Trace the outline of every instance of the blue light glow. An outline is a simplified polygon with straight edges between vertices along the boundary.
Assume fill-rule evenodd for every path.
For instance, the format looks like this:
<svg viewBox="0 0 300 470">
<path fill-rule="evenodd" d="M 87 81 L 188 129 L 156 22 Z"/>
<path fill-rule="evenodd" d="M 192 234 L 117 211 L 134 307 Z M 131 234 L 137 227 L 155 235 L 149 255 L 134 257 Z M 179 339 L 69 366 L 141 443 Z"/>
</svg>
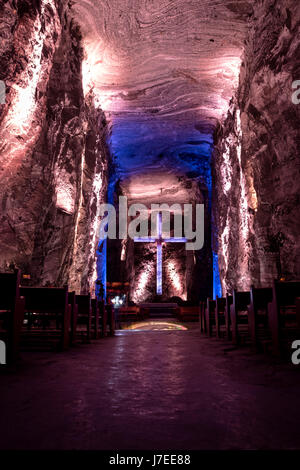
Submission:
<svg viewBox="0 0 300 470">
<path fill-rule="evenodd" d="M 121 178 L 147 171 L 147 167 L 158 167 L 162 169 L 173 169 L 198 177 L 211 189 L 211 174 L 210 161 L 213 144 L 213 132 L 201 130 L 201 125 L 191 126 L 191 121 L 183 122 L 177 118 L 168 120 L 162 118 L 149 120 L 149 116 L 139 114 L 137 121 L 133 118 L 125 120 L 121 119 L 115 119 L 112 133 L 109 144 L 116 166 L 116 171 Z"/>
<path fill-rule="evenodd" d="M 213 298 L 215 301 L 216 297 L 216 296 L 221 297 L 222 297 L 222 288 L 220 278 L 219 269 L 218 258 L 218 254 L 217 254 L 213 252 Z"/>
<path fill-rule="evenodd" d="M 102 282 L 104 289 L 104 299 L 106 299 L 106 292 L 107 270 L 107 239 L 103 239 L 105 240 L 100 240 L 97 250 L 97 269 L 98 279 Z M 97 297 L 99 297 L 99 292 L 100 286 L 96 284 L 95 291 Z"/>
<path fill-rule="evenodd" d="M 107 239 L 100 239 L 97 249 L 97 271 L 98 281 L 102 282 L 104 289 L 104 299 L 106 300 L 107 291 L 106 287 L 107 279 Z M 109 183 L 107 193 L 107 198 L 108 202 L 112 204 L 114 196 L 115 186 L 116 183 L 115 178 L 112 178 Z M 99 292 L 100 286 L 96 284 L 95 289 L 96 296 L 99 297 Z"/>
<path fill-rule="evenodd" d="M 121 114 L 114 118 L 111 135 L 108 142 L 113 159 L 113 165 L 110 172 L 108 194 L 108 202 L 113 203 L 118 183 L 131 177 L 146 173 L 152 169 L 158 169 L 163 173 L 173 172 L 178 175 L 182 174 L 199 182 L 202 188 L 208 191 L 209 211 L 211 207 L 212 180 L 211 173 L 211 155 L 213 147 L 213 128 L 198 121 L 195 115 L 194 125 L 192 119 L 186 119 L 186 115 L 162 116 L 138 112 L 127 115 L 125 119 Z M 157 238 L 137 238 L 135 242 L 152 243 L 157 242 L 157 294 L 162 295 L 162 242 L 169 243 L 188 242 L 185 238 L 163 239 L 159 226 Z M 106 285 L 106 241 L 98 260 L 98 272 Z M 220 293 L 221 287 L 218 272 L 217 261 L 214 257 L 214 289 Z"/>
</svg>

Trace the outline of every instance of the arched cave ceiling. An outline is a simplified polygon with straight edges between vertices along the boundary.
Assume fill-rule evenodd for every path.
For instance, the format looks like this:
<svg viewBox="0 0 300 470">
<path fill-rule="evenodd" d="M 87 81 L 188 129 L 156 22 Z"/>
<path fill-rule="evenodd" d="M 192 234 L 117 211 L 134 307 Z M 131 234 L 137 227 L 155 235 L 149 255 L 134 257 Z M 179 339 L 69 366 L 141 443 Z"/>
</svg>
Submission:
<svg viewBox="0 0 300 470">
<path fill-rule="evenodd" d="M 253 1 L 207 0 L 77 0 L 73 4 L 74 14 L 82 29 L 85 52 L 83 68 L 84 89 L 86 94 L 92 87 L 112 127 L 111 147 L 120 176 L 131 181 L 125 184 L 129 193 L 137 174 L 142 187 L 142 174 L 150 171 L 170 174 L 174 172 L 200 176 L 209 181 L 209 162 L 213 141 L 213 132 L 218 121 L 224 118 L 237 83 L 249 17 L 252 12 Z M 160 180 L 153 189 L 156 194 L 162 184 Z M 145 177 L 145 185 L 149 185 L 149 176 Z M 170 184 L 174 185 L 173 176 L 170 176 Z M 168 186 L 167 176 L 164 185 Z"/>
</svg>

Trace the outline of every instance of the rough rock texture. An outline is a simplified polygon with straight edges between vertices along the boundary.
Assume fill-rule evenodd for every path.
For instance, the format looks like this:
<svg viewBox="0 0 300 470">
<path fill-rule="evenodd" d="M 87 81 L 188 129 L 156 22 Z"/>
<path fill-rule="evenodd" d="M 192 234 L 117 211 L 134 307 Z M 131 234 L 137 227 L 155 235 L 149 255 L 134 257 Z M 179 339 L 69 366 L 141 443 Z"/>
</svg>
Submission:
<svg viewBox="0 0 300 470">
<path fill-rule="evenodd" d="M 96 253 L 99 216 L 97 211 L 98 203 L 104 199 L 107 183 L 105 177 L 108 154 L 105 144 L 107 126 L 101 109 L 95 105 L 92 91 L 84 97 L 81 70 L 83 57 L 80 31 L 71 18 L 68 2 L 43 0 L 34 2 L 24 1 L 5 1 L 0 8 L 1 22 L 1 47 L 0 51 L 1 79 L 5 81 L 7 88 L 6 104 L 1 106 L 0 125 L 1 145 L 0 149 L 1 181 L 0 269 L 8 269 L 14 265 L 31 275 L 33 285 L 61 285 L 67 283 L 78 292 L 92 290 L 96 274 Z"/>
<path fill-rule="evenodd" d="M 206 155 L 208 146 L 212 143 L 212 133 L 219 119 L 226 115 L 233 88 L 237 85 L 244 40 L 247 29 L 247 20 L 252 12 L 253 1 L 228 0 L 120 0 L 74 0 L 73 11 L 82 29 L 86 54 L 84 65 L 84 80 L 87 89 L 93 88 L 107 116 L 113 121 L 114 129 L 112 144 L 113 153 L 117 156 L 121 173 L 155 165 L 159 155 L 163 153 L 175 164 L 178 153 L 186 151 L 194 152 L 197 145 L 199 153 Z"/>
<path fill-rule="evenodd" d="M 115 159 L 116 172 L 123 185 L 123 194 L 140 203 L 149 196 L 152 202 L 163 203 L 168 195 L 172 200 L 186 202 L 198 199 L 192 188 L 198 185 L 207 194 L 211 194 L 211 181 L 210 162 L 215 126 L 226 117 L 230 100 L 237 86 L 248 22 L 256 1 L 228 0 L 150 0 L 78 0 L 73 3 L 74 14 L 82 29 L 85 58 L 83 65 L 84 86 L 86 90 L 92 89 L 106 114 L 112 123 L 111 149 Z M 177 263 L 177 274 L 182 280 L 182 293 L 192 295 L 192 291 L 197 291 L 197 295 L 211 295 L 207 285 L 211 284 L 212 256 L 210 249 L 210 232 L 206 237 L 207 249 L 196 253 L 196 271 L 183 256 L 181 263 Z M 136 263 L 136 274 L 129 263 L 125 274 L 132 280 L 132 297 L 140 284 L 144 286 L 145 295 L 153 295 L 152 275 L 148 275 L 149 285 L 145 280 L 146 265 Z M 117 280 L 122 272 L 117 267 L 120 250 L 114 246 L 109 265 L 115 273 L 111 280 Z M 165 283 L 164 291 L 167 296 L 169 284 Z M 191 283 L 191 278 L 195 278 L 195 288 Z M 166 272 L 164 276 L 166 281 L 170 273 Z M 209 217 L 206 222 L 209 230 L 210 222 Z"/>
<path fill-rule="evenodd" d="M 111 119 L 112 129 L 109 139 L 114 158 L 114 171 L 110 173 L 110 195 L 121 193 L 128 196 L 128 203 L 180 203 L 206 201 L 206 248 L 187 260 L 183 255 L 180 261 L 165 251 L 165 296 L 171 295 L 170 285 L 180 279 L 182 296 L 208 295 L 212 266 L 218 263 L 224 292 L 232 288 L 249 288 L 250 284 L 269 285 L 273 277 L 299 278 L 299 106 L 292 103 L 292 82 L 300 79 L 299 61 L 300 41 L 298 0 L 219 1 L 191 0 L 86 0 L 82 1 L 44 0 L 7 0 L 0 3 L 0 80 L 4 80 L 7 88 L 6 103 L 0 107 L 0 270 L 17 266 L 32 276 L 32 284 L 57 285 L 67 283 L 78 292 L 92 290 L 97 274 L 96 263 L 99 223 L 99 205 L 106 197 L 109 159 L 106 143 L 109 131 L 105 118 Z M 142 252 L 134 258 L 134 243 L 117 244 L 113 251 L 115 276 L 132 280 L 132 296 L 144 269 Z M 98 272 L 105 277 L 106 250 L 104 242 L 98 249 Z M 213 192 L 213 251 L 210 246 L 210 205 Z M 214 185 L 212 192 L 210 164 L 214 132 L 216 146 L 212 165 Z M 238 85 L 238 77 L 240 84 L 229 110 L 230 100 Z M 126 256 L 122 262 L 122 247 Z"/>
<path fill-rule="evenodd" d="M 273 278 L 282 277 L 289 279 L 300 278 L 300 234 L 299 211 L 300 189 L 300 106 L 292 103 L 292 82 L 300 79 L 300 19 L 299 2 L 292 0 L 285 1 L 265 0 L 257 2 L 240 75 L 240 84 L 237 95 L 233 102 L 226 121 L 217 131 L 213 164 L 214 174 L 213 204 L 214 208 L 214 223 L 219 231 L 215 234 L 214 245 L 219 254 L 219 265 L 224 293 L 232 288 L 247 289 L 252 284 L 269 286 Z"/>
</svg>

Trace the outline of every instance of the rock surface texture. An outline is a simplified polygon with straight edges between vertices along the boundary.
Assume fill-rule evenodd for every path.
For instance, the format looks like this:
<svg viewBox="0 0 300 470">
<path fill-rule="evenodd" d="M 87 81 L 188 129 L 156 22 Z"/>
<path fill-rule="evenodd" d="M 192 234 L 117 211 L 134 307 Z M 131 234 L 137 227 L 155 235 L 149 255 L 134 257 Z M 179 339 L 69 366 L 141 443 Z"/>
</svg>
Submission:
<svg viewBox="0 0 300 470">
<path fill-rule="evenodd" d="M 179 153 L 196 145 L 205 153 L 212 140 L 212 133 L 218 121 L 226 115 L 234 86 L 238 84 L 238 79 L 244 40 L 247 29 L 247 20 L 253 10 L 251 1 L 216 0 L 208 2 L 204 0 L 82 0 L 74 2 L 73 10 L 82 30 L 86 53 L 83 71 L 85 87 L 94 90 L 107 116 L 112 119 L 114 127 L 112 148 L 118 159 L 121 171 L 127 173 L 130 168 L 135 170 L 153 165 L 161 153 L 172 159 L 174 166 Z"/>
<path fill-rule="evenodd" d="M 36 285 L 62 285 L 68 283 L 70 288 L 85 292 L 93 288 L 96 272 L 97 233 L 99 221 L 98 206 L 105 196 L 107 181 L 107 171 L 108 153 L 105 142 L 107 127 L 103 112 L 95 104 L 92 92 L 84 96 L 82 82 L 82 69 L 83 53 L 81 43 L 81 33 L 71 17 L 68 2 L 43 0 L 39 1 L 7 1 L 0 6 L 1 40 L 0 52 L 1 72 L 0 78 L 6 82 L 6 103 L 0 107 L 0 172 L 1 223 L 0 228 L 0 270 L 16 267 L 31 275 L 31 282 Z"/>
<path fill-rule="evenodd" d="M 276 278 L 296 279 L 300 277 L 300 232 L 299 211 L 300 189 L 300 105 L 293 102 L 293 82 L 300 79 L 300 14 L 298 2 L 266 0 L 257 3 L 245 49 L 244 61 L 241 68 L 239 89 L 233 101 L 225 123 L 219 127 L 216 133 L 216 144 L 213 161 L 214 184 L 213 195 L 214 221 L 218 231 L 214 242 L 219 254 L 219 264 L 223 289 L 226 293 L 233 287 L 248 289 L 251 284 L 267 286 Z"/>
<path fill-rule="evenodd" d="M 198 193 L 204 192 L 208 213 L 211 190 L 210 162 L 214 131 L 219 122 L 225 120 L 229 102 L 237 86 L 245 39 L 248 29 L 248 20 L 253 11 L 252 1 L 157 0 L 87 0 L 74 2 L 73 11 L 82 31 L 85 54 L 83 69 L 85 91 L 92 89 L 106 115 L 112 122 L 111 148 L 115 159 L 117 179 L 121 180 L 122 192 L 131 201 L 146 203 L 200 202 L 204 196 L 198 197 Z M 203 296 L 211 294 L 212 255 L 210 245 L 210 216 L 205 221 L 207 229 L 205 249 L 191 256 L 182 256 L 179 262 L 166 247 L 163 278 L 165 296 L 179 295 L 192 298 L 203 289 Z M 131 279 L 131 296 L 135 301 L 148 300 L 155 294 L 155 263 L 148 261 L 153 258 L 152 248 L 140 247 L 134 251 L 131 243 L 126 246 L 132 255 L 124 276 Z M 115 249 L 112 250 L 110 266 L 116 266 L 110 280 L 117 280 L 121 275 Z M 133 256 L 136 261 L 132 267 Z"/>
</svg>

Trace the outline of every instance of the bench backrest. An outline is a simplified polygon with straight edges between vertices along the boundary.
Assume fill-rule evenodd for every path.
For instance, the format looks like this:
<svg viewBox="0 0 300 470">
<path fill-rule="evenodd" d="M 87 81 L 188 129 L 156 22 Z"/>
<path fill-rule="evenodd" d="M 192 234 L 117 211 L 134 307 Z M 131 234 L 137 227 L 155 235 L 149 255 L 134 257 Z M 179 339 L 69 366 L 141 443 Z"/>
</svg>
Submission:
<svg viewBox="0 0 300 470">
<path fill-rule="evenodd" d="M 68 288 L 67 286 L 63 288 L 48 288 L 20 287 L 20 292 L 21 296 L 25 297 L 25 311 L 29 312 L 44 313 L 63 313 L 67 311 L 68 305 Z"/>
<path fill-rule="evenodd" d="M 86 294 L 88 295 L 76 295 L 76 301 L 78 308 L 78 314 L 85 315 L 85 314 L 88 315 L 90 311 L 91 307 L 91 301 L 90 294 Z"/>
<path fill-rule="evenodd" d="M 214 300 L 212 300 L 208 298 L 207 301 L 207 308 L 209 313 L 213 312 L 216 306 L 216 301 Z"/>
<path fill-rule="evenodd" d="M 124 313 L 138 313 L 140 309 L 139 308 L 138 306 L 124 306 L 119 308 L 119 312 Z"/>
<path fill-rule="evenodd" d="M 229 294 L 226 294 L 226 306 L 229 310 L 230 305 L 232 305 L 233 301 L 233 296 Z"/>
<path fill-rule="evenodd" d="M 21 273 L 18 269 L 13 273 L 0 273 L 0 310 L 12 309 L 15 303 L 15 301 L 19 296 L 19 288 Z"/>
<path fill-rule="evenodd" d="M 91 305 L 93 314 L 96 314 L 97 313 L 97 309 L 99 309 L 99 305 L 98 300 L 97 298 L 93 298 L 92 300 L 91 298 Z"/>
<path fill-rule="evenodd" d="M 68 293 L 68 304 L 72 306 L 71 307 L 73 313 L 77 312 L 76 296 L 75 291 Z"/>
<path fill-rule="evenodd" d="M 300 296 L 300 282 L 296 281 L 287 282 L 283 282 L 273 281 L 273 300 L 280 306 L 296 305 L 296 298 Z"/>
<path fill-rule="evenodd" d="M 76 298 L 75 291 L 71 291 L 73 292 L 69 292 L 68 295 L 68 303 L 73 306 L 74 303 L 76 303 Z"/>
<path fill-rule="evenodd" d="M 273 293 L 272 288 L 254 288 L 252 285 L 250 292 L 250 297 L 251 305 L 257 310 L 261 309 L 262 310 L 267 310 L 268 303 L 272 302 L 272 297 Z"/>
<path fill-rule="evenodd" d="M 181 313 L 193 313 L 198 314 L 199 312 L 199 306 L 181 306 L 180 309 Z"/>
<path fill-rule="evenodd" d="M 104 313 L 105 315 L 105 304 L 104 300 L 98 300 L 98 303 L 99 313 L 101 317 Z"/>
<path fill-rule="evenodd" d="M 225 312 L 226 306 L 226 298 L 220 298 L 216 297 L 216 307 L 219 313 L 224 312 Z"/>
<path fill-rule="evenodd" d="M 239 292 L 234 289 L 233 292 L 233 304 L 236 312 L 237 311 L 245 311 L 250 303 L 250 293 L 249 291 L 243 292 Z"/>
</svg>

